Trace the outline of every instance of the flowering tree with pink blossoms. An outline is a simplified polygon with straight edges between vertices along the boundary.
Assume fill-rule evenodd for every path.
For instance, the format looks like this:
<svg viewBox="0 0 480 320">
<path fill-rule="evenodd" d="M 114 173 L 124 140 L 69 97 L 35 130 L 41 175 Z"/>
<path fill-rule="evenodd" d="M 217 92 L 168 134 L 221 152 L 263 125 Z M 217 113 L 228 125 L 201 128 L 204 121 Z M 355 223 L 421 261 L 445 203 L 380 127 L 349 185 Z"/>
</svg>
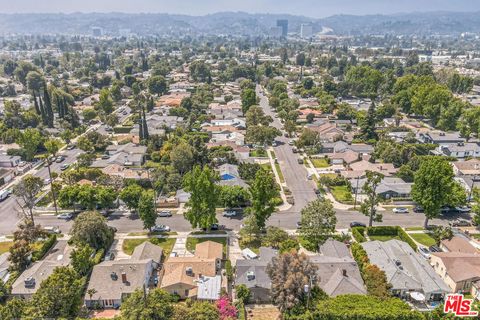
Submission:
<svg viewBox="0 0 480 320">
<path fill-rule="evenodd" d="M 237 318 L 237 308 L 233 305 L 232 305 L 230 300 L 227 296 L 223 296 L 216 302 L 216 306 L 219 312 L 221 320 L 232 320 Z"/>
</svg>

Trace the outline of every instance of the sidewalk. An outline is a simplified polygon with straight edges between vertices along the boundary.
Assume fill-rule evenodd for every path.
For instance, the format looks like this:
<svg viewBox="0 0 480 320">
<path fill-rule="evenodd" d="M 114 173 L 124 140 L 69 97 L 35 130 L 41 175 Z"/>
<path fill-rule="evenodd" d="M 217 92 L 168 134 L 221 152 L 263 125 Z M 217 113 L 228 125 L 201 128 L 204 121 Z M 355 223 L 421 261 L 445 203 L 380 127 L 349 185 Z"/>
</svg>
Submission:
<svg viewBox="0 0 480 320">
<path fill-rule="evenodd" d="M 287 202 L 286 196 L 284 192 L 284 186 L 288 187 L 286 183 L 282 183 L 280 179 L 279 175 L 276 169 L 275 163 L 275 159 L 271 156 L 271 152 L 275 152 L 272 147 L 268 147 L 267 152 L 268 156 L 271 167 L 274 174 L 275 179 L 277 183 L 280 187 L 280 194 L 282 201 L 283 199 L 283 204 L 277 207 L 279 212 L 288 210 L 293 206 Z"/>
</svg>

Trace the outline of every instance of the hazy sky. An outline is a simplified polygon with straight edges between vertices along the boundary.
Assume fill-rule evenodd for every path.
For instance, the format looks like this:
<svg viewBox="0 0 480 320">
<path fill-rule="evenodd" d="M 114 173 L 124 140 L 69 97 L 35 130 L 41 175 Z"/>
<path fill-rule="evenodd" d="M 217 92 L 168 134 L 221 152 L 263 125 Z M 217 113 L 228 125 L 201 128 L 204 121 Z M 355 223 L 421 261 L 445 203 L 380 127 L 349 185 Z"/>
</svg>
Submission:
<svg viewBox="0 0 480 320">
<path fill-rule="evenodd" d="M 243 11 L 257 13 L 287 13 L 317 17 L 323 17 L 335 14 L 356 14 L 361 15 L 365 14 L 382 13 L 386 14 L 403 12 L 424 11 L 480 11 L 480 0 L 0 0 L 0 12 L 5 13 L 54 12 L 133 12 L 178 13 L 194 15 L 202 15 L 222 11 Z"/>
</svg>

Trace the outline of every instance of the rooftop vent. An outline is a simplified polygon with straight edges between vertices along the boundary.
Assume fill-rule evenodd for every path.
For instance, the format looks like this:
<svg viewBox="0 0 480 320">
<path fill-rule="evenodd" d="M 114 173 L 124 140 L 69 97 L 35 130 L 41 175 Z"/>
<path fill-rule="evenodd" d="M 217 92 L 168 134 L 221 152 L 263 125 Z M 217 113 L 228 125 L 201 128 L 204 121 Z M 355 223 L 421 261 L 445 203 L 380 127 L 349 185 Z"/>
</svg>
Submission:
<svg viewBox="0 0 480 320">
<path fill-rule="evenodd" d="M 35 279 L 31 277 L 29 277 L 24 280 L 24 284 L 26 288 L 30 288 L 35 287 Z"/>
<path fill-rule="evenodd" d="M 186 270 L 186 275 L 191 276 L 193 276 L 193 268 L 191 267 L 187 267 Z"/>
<path fill-rule="evenodd" d="M 111 274 L 110 275 L 112 280 L 116 281 L 118 278 L 118 274 L 117 276 L 116 272 L 111 272 Z"/>
<path fill-rule="evenodd" d="M 247 280 L 250 281 L 255 279 L 255 275 L 254 271 L 248 271 L 247 274 Z"/>
</svg>

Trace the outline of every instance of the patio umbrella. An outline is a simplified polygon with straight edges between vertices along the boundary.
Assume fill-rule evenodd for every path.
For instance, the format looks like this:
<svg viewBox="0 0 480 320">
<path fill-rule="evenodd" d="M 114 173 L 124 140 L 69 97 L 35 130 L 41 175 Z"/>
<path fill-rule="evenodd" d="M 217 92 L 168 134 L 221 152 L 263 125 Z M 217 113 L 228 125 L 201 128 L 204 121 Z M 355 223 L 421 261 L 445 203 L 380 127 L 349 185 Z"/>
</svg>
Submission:
<svg viewBox="0 0 480 320">
<path fill-rule="evenodd" d="M 423 294 L 419 292 L 410 292 L 410 296 L 413 297 L 411 298 L 417 301 L 425 301 L 425 297 L 424 294 Z"/>
</svg>

